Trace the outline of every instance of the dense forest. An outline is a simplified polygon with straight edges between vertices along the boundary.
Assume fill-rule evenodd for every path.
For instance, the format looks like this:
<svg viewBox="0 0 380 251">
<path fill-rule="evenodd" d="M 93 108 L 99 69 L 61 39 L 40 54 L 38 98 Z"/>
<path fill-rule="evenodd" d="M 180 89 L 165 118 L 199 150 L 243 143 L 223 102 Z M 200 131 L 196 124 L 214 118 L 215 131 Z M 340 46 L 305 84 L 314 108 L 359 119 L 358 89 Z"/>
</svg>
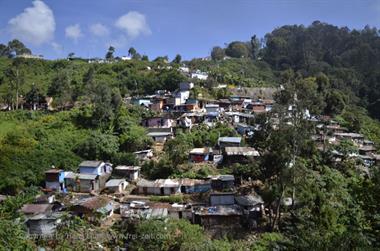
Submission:
<svg viewBox="0 0 380 251">
<path fill-rule="evenodd" d="M 221 60 L 226 56 L 234 58 L 248 58 L 267 64 L 277 78 L 277 83 L 281 83 L 283 74 L 288 74 L 290 71 L 302 78 L 311 77 L 319 77 L 319 88 L 321 92 L 330 93 L 328 99 L 343 100 L 349 99 L 348 102 L 368 109 L 372 116 L 379 118 L 380 80 L 380 41 L 379 32 L 376 28 L 366 27 L 361 30 L 351 30 L 346 27 L 341 28 L 316 21 L 308 27 L 301 25 L 289 25 L 280 27 L 269 33 L 260 41 L 254 35 L 249 43 L 236 41 L 229 44 L 226 48 L 214 47 L 211 54 L 214 60 Z"/>
<path fill-rule="evenodd" d="M 342 28 L 316 21 L 309 26 L 289 25 L 277 28 L 262 39 L 253 36 L 250 41 L 233 41 L 224 48 L 216 46 L 211 51 L 211 60 L 197 59 L 182 61 L 179 55 L 170 63 L 165 56 L 150 60 L 130 48 L 131 60 L 119 61 L 113 47 L 106 54 L 107 63 L 90 63 L 71 54 L 67 59 L 55 60 L 25 59 L 16 56 L 31 53 L 20 41 L 12 41 L 7 45 L 0 45 L 0 103 L 11 107 L 11 111 L 0 112 L 0 193 L 13 196 L 0 206 L 0 244 L 11 250 L 31 250 L 36 247 L 27 239 L 22 224 L 13 220 L 21 216 L 17 211 L 23 204 L 32 200 L 39 186 L 43 186 L 43 172 L 53 166 L 74 171 L 82 159 L 106 159 L 115 164 L 134 165 L 137 161 L 132 153 L 150 147 L 152 143 L 140 121 L 155 114 L 141 107 L 123 104 L 124 97 L 152 94 L 157 90 L 177 90 L 179 82 L 190 80 L 177 69 L 182 66 L 210 73 L 206 81 L 196 80 L 196 91 L 211 99 L 228 97 L 229 91 L 213 88 L 221 84 L 242 87 L 276 87 L 280 91 L 275 95 L 277 115 L 285 113 L 290 104 L 307 109 L 314 115 L 329 115 L 351 131 L 360 132 L 380 147 L 380 38 L 378 29 L 367 27 L 361 30 Z M 190 148 L 216 144 L 218 136 L 236 136 L 236 131 L 223 124 L 217 124 L 214 128 L 200 127 L 186 133 L 178 131 L 176 137 L 166 143 L 158 161 L 148 161 L 142 167 L 143 176 L 151 179 L 173 177 L 203 178 L 216 173 L 231 174 L 260 181 L 254 190 L 262 196 L 268 208 L 275 212 L 268 222 L 263 222 L 265 231 L 252 238 L 237 237 L 235 232 L 221 240 L 211 240 L 201 227 L 179 220 L 171 221 L 163 226 L 162 221 L 146 221 L 127 231 L 143 234 L 156 232 L 165 227 L 170 238 L 163 240 L 135 240 L 132 244 L 133 250 L 247 250 L 343 250 L 378 250 L 380 246 L 380 172 L 376 168 L 369 176 L 357 171 L 355 161 L 345 157 L 340 164 L 333 164 L 328 153 L 319 152 L 311 138 L 312 125 L 300 117 L 290 125 L 287 117 L 270 114 L 257 117 L 254 123 L 263 129 L 244 144 L 260 150 L 263 154 L 257 162 L 216 169 L 211 167 L 195 169 L 186 162 Z M 89 240 L 71 243 L 62 238 L 54 244 L 57 250 L 96 248 Z M 81 235 L 91 226 L 79 219 L 70 226 L 63 226 L 58 230 L 60 234 Z M 46 96 L 53 97 L 54 111 L 31 111 L 31 104 L 43 103 Z M 286 209 L 276 206 L 286 196 L 295 196 L 297 203 Z M 120 226 L 116 226 L 110 230 L 120 233 L 128 230 Z M 271 123 L 274 118 L 280 122 L 276 130 Z M 289 163 L 296 163 L 294 168 L 289 168 Z"/>
</svg>

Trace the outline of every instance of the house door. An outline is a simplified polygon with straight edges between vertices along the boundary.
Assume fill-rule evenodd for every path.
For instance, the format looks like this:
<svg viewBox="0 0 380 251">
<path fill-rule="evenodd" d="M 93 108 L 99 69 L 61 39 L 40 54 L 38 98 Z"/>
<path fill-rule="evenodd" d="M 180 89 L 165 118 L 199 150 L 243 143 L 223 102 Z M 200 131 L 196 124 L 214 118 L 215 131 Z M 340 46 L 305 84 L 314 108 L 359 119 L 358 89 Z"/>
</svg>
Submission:
<svg viewBox="0 0 380 251">
<path fill-rule="evenodd" d="M 161 187 L 160 190 L 161 195 L 164 195 L 164 187 Z"/>
<path fill-rule="evenodd" d="M 181 186 L 181 193 L 186 193 L 186 187 L 185 186 Z"/>
</svg>

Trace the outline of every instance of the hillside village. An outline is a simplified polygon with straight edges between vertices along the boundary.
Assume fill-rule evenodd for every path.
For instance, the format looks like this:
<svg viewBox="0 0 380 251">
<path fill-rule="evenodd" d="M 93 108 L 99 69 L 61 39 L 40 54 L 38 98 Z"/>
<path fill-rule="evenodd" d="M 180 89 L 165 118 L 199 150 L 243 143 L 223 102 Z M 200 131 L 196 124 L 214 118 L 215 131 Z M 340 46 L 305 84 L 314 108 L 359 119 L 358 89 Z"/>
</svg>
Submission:
<svg viewBox="0 0 380 251">
<path fill-rule="evenodd" d="M 221 237 L 233 229 L 238 232 L 261 232 L 265 226 L 261 223 L 267 221 L 274 214 L 257 191 L 260 182 L 249 177 L 239 177 L 224 171 L 235 164 L 254 163 L 263 153 L 248 144 L 262 128 L 254 121 L 265 114 L 271 114 L 274 130 L 279 124 L 275 110 L 276 104 L 273 97 L 249 96 L 232 96 L 216 100 L 189 97 L 195 83 L 183 82 L 176 91 L 157 90 L 154 95 L 126 98 L 123 104 L 127 106 L 138 106 L 153 112 L 154 116 L 144 119 L 141 123 L 147 134 L 154 142 L 151 148 L 142 150 L 134 153 L 140 164 L 136 166 L 114 165 L 106 160 L 88 160 L 78 163 L 77 172 L 64 170 L 53 167 L 45 172 L 45 185 L 33 203 L 23 205 L 20 210 L 24 215 L 29 235 L 39 238 L 46 238 L 53 235 L 56 229 L 62 223 L 62 216 L 66 214 L 78 216 L 95 225 L 110 227 L 118 222 L 132 224 L 137 221 L 147 219 L 163 220 L 168 218 L 183 219 L 203 227 L 214 237 Z M 200 168 L 204 166 L 210 166 L 219 173 L 201 179 L 189 178 L 171 178 L 148 180 L 142 174 L 140 165 L 149 160 L 158 160 L 166 142 L 176 137 L 177 132 L 186 133 L 200 126 L 213 127 L 220 123 L 235 130 L 236 136 L 220 135 L 216 145 L 208 145 L 188 151 L 188 164 Z M 339 163 L 344 158 L 356 159 L 358 169 L 365 176 L 371 175 L 371 170 L 380 164 L 380 157 L 373 142 L 368 140 L 361 134 L 351 131 L 341 126 L 329 116 L 314 116 L 305 109 L 302 119 L 311 122 L 314 129 L 312 137 L 320 151 L 329 151 L 332 162 Z M 348 141 L 358 148 L 358 152 L 340 152 L 330 147 Z M 290 207 L 297 203 L 297 197 L 283 197 L 279 202 L 281 207 Z M 296 106 L 288 106 L 286 115 L 291 122 Z"/>
<path fill-rule="evenodd" d="M 349 29 L 316 21 L 309 25 L 288 25 L 277 28 L 260 39 L 254 34 L 249 41 L 235 41 L 211 49 L 209 56 L 184 61 L 178 53 L 171 62 L 167 55 L 151 59 L 131 47 L 127 52 L 109 47 L 104 58 L 81 58 L 72 52 L 65 58 L 46 61 L 42 55 L 35 55 L 18 39 L 0 45 L 0 250 L 66 250 L 349 250 L 378 250 L 380 246 L 380 125 L 379 121 L 380 37 L 377 28 Z"/>
</svg>

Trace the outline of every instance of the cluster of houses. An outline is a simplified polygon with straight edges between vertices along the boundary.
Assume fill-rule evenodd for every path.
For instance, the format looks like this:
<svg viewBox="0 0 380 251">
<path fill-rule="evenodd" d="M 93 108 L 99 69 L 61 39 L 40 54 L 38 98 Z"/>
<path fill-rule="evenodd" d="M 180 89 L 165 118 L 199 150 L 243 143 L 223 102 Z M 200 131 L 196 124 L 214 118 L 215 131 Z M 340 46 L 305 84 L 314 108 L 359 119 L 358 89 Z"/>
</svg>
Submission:
<svg viewBox="0 0 380 251">
<path fill-rule="evenodd" d="M 144 219 L 164 219 L 169 217 L 179 219 L 186 219 L 195 224 L 199 224 L 209 229 L 221 229 L 234 226 L 241 228 L 255 228 L 263 215 L 263 201 L 260 196 L 251 194 L 247 195 L 238 194 L 235 185 L 235 177 L 231 175 L 222 175 L 210 176 L 204 179 L 192 179 L 188 178 L 148 180 L 141 178 L 139 166 L 117 166 L 113 168 L 112 164 L 99 161 L 84 161 L 79 165 L 78 173 L 53 168 L 45 172 L 45 187 L 42 194 L 35 198 L 34 202 L 23 206 L 20 210 L 25 217 L 25 223 L 30 235 L 39 236 L 48 236 L 54 234 L 58 225 L 66 219 L 63 215 L 79 216 L 95 224 L 103 224 L 107 221 L 111 221 L 115 218 L 119 220 L 132 221 Z M 160 196 L 187 195 L 203 195 L 203 200 L 194 200 L 190 203 L 174 203 L 154 202 L 150 196 Z"/>
<path fill-rule="evenodd" d="M 245 164 L 254 161 L 260 154 L 255 148 L 251 147 L 242 146 L 242 137 L 219 137 L 217 145 L 214 149 L 210 147 L 196 148 L 192 149 L 189 153 L 189 162 L 194 163 L 198 163 L 211 162 L 216 165 L 222 164 L 227 165 L 238 163 Z"/>
<path fill-rule="evenodd" d="M 184 82 L 179 84 L 179 89 L 172 93 L 165 91 L 157 91 L 156 94 L 148 96 L 131 98 L 128 102 L 134 105 L 142 106 L 160 115 L 145 119 L 141 125 L 147 128 L 148 134 L 155 142 L 162 143 L 175 136 L 175 132 L 179 128 L 187 130 L 191 130 L 194 126 L 204 124 L 210 127 L 214 126 L 218 122 L 231 124 L 241 136 L 252 136 L 255 128 L 251 125 L 257 115 L 271 111 L 274 103 L 274 101 L 270 99 L 253 98 L 244 96 L 231 96 L 227 99 L 211 100 L 191 97 L 191 91 L 194 87 L 194 84 L 190 82 Z"/>
<path fill-rule="evenodd" d="M 257 115 L 271 111 L 275 102 L 271 99 L 262 99 L 258 98 L 254 99 L 248 96 L 231 96 L 227 99 L 212 100 L 190 97 L 190 91 L 194 88 L 194 84 L 190 82 L 185 82 L 179 84 L 179 89 L 173 93 L 161 91 L 151 96 L 133 98 L 131 102 L 136 105 L 140 105 L 158 113 L 159 115 L 145 120 L 142 125 L 147 128 L 148 134 L 156 143 L 164 143 L 169 139 L 173 138 L 178 128 L 191 130 L 195 126 L 203 124 L 212 127 L 218 122 L 226 123 L 234 127 L 241 137 L 252 137 L 256 131 L 261 129 L 256 126 L 254 122 Z M 321 150 L 328 144 L 333 145 L 337 145 L 343 140 L 351 140 L 358 148 L 358 152 L 349 156 L 355 158 L 362 160 L 364 166 L 369 167 L 380 163 L 380 157 L 372 141 L 367 140 L 364 136 L 358 133 L 352 132 L 341 126 L 330 118 L 325 116 L 317 118 L 307 114 L 307 118 L 315 122 L 316 128 L 315 134 L 313 138 L 318 144 Z M 189 161 L 195 163 L 212 161 L 216 164 L 224 163 L 228 164 L 249 162 L 260 154 L 254 149 L 249 147 L 244 147 L 238 142 L 239 138 L 230 138 L 226 140 L 233 141 L 227 147 L 218 145 L 215 149 L 208 146 L 192 149 L 189 155 Z M 332 153 L 337 161 L 342 159 L 342 154 L 334 150 Z"/>
<path fill-rule="evenodd" d="M 347 128 L 343 127 L 337 122 L 328 117 L 324 116 L 316 120 L 314 117 L 314 122 L 316 122 L 316 127 L 315 133 L 312 137 L 315 142 L 320 150 L 325 151 L 332 149 L 331 152 L 334 158 L 333 160 L 336 162 L 340 162 L 343 158 L 348 157 L 354 159 L 360 160 L 366 168 L 371 167 L 375 165 L 380 165 L 380 154 L 377 154 L 377 150 L 373 141 L 366 139 L 364 135 L 354 132 L 350 132 Z M 357 148 L 357 151 L 349 152 L 347 157 L 347 153 L 339 152 L 335 146 L 338 146 L 344 141 L 352 142 L 352 145 Z"/>
</svg>

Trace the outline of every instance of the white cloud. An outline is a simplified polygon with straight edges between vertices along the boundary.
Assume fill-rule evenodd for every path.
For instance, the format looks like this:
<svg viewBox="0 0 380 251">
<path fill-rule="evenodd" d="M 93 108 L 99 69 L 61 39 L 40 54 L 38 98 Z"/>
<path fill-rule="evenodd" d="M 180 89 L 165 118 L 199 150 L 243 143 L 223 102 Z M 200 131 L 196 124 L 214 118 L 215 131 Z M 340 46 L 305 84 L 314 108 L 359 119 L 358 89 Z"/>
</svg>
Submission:
<svg viewBox="0 0 380 251">
<path fill-rule="evenodd" d="M 109 29 L 104 25 L 100 23 L 97 23 L 90 26 L 90 30 L 93 35 L 100 37 L 104 37 L 109 35 Z"/>
<path fill-rule="evenodd" d="M 83 36 L 81 29 L 79 24 L 74 24 L 76 25 L 71 25 L 67 27 L 66 27 L 65 31 L 65 35 L 66 37 L 71 39 L 75 41 L 75 42 L 80 38 Z"/>
<path fill-rule="evenodd" d="M 151 34 L 151 31 L 146 19 L 145 15 L 135 11 L 131 11 L 124 15 L 118 18 L 118 19 L 115 24 L 116 27 L 125 31 L 127 34 L 129 38 L 133 39 L 141 35 L 147 35 Z"/>
<path fill-rule="evenodd" d="M 9 28 L 12 38 L 19 39 L 24 42 L 29 42 L 35 45 L 39 45 L 50 41 L 53 39 L 56 25 L 54 15 L 52 10 L 43 2 L 39 0 L 35 0 L 32 7 L 27 8 L 20 14 L 13 18 L 8 21 Z"/>
<path fill-rule="evenodd" d="M 63 46 L 60 44 L 56 42 L 52 42 L 51 45 L 53 49 L 57 52 L 62 52 L 63 50 Z"/>
<path fill-rule="evenodd" d="M 127 46 L 131 41 L 130 40 L 127 36 L 122 34 L 123 35 L 121 35 L 115 39 L 114 39 L 104 45 L 106 46 L 104 47 L 109 48 L 107 47 L 112 46 L 116 48 L 123 48 Z"/>
</svg>

